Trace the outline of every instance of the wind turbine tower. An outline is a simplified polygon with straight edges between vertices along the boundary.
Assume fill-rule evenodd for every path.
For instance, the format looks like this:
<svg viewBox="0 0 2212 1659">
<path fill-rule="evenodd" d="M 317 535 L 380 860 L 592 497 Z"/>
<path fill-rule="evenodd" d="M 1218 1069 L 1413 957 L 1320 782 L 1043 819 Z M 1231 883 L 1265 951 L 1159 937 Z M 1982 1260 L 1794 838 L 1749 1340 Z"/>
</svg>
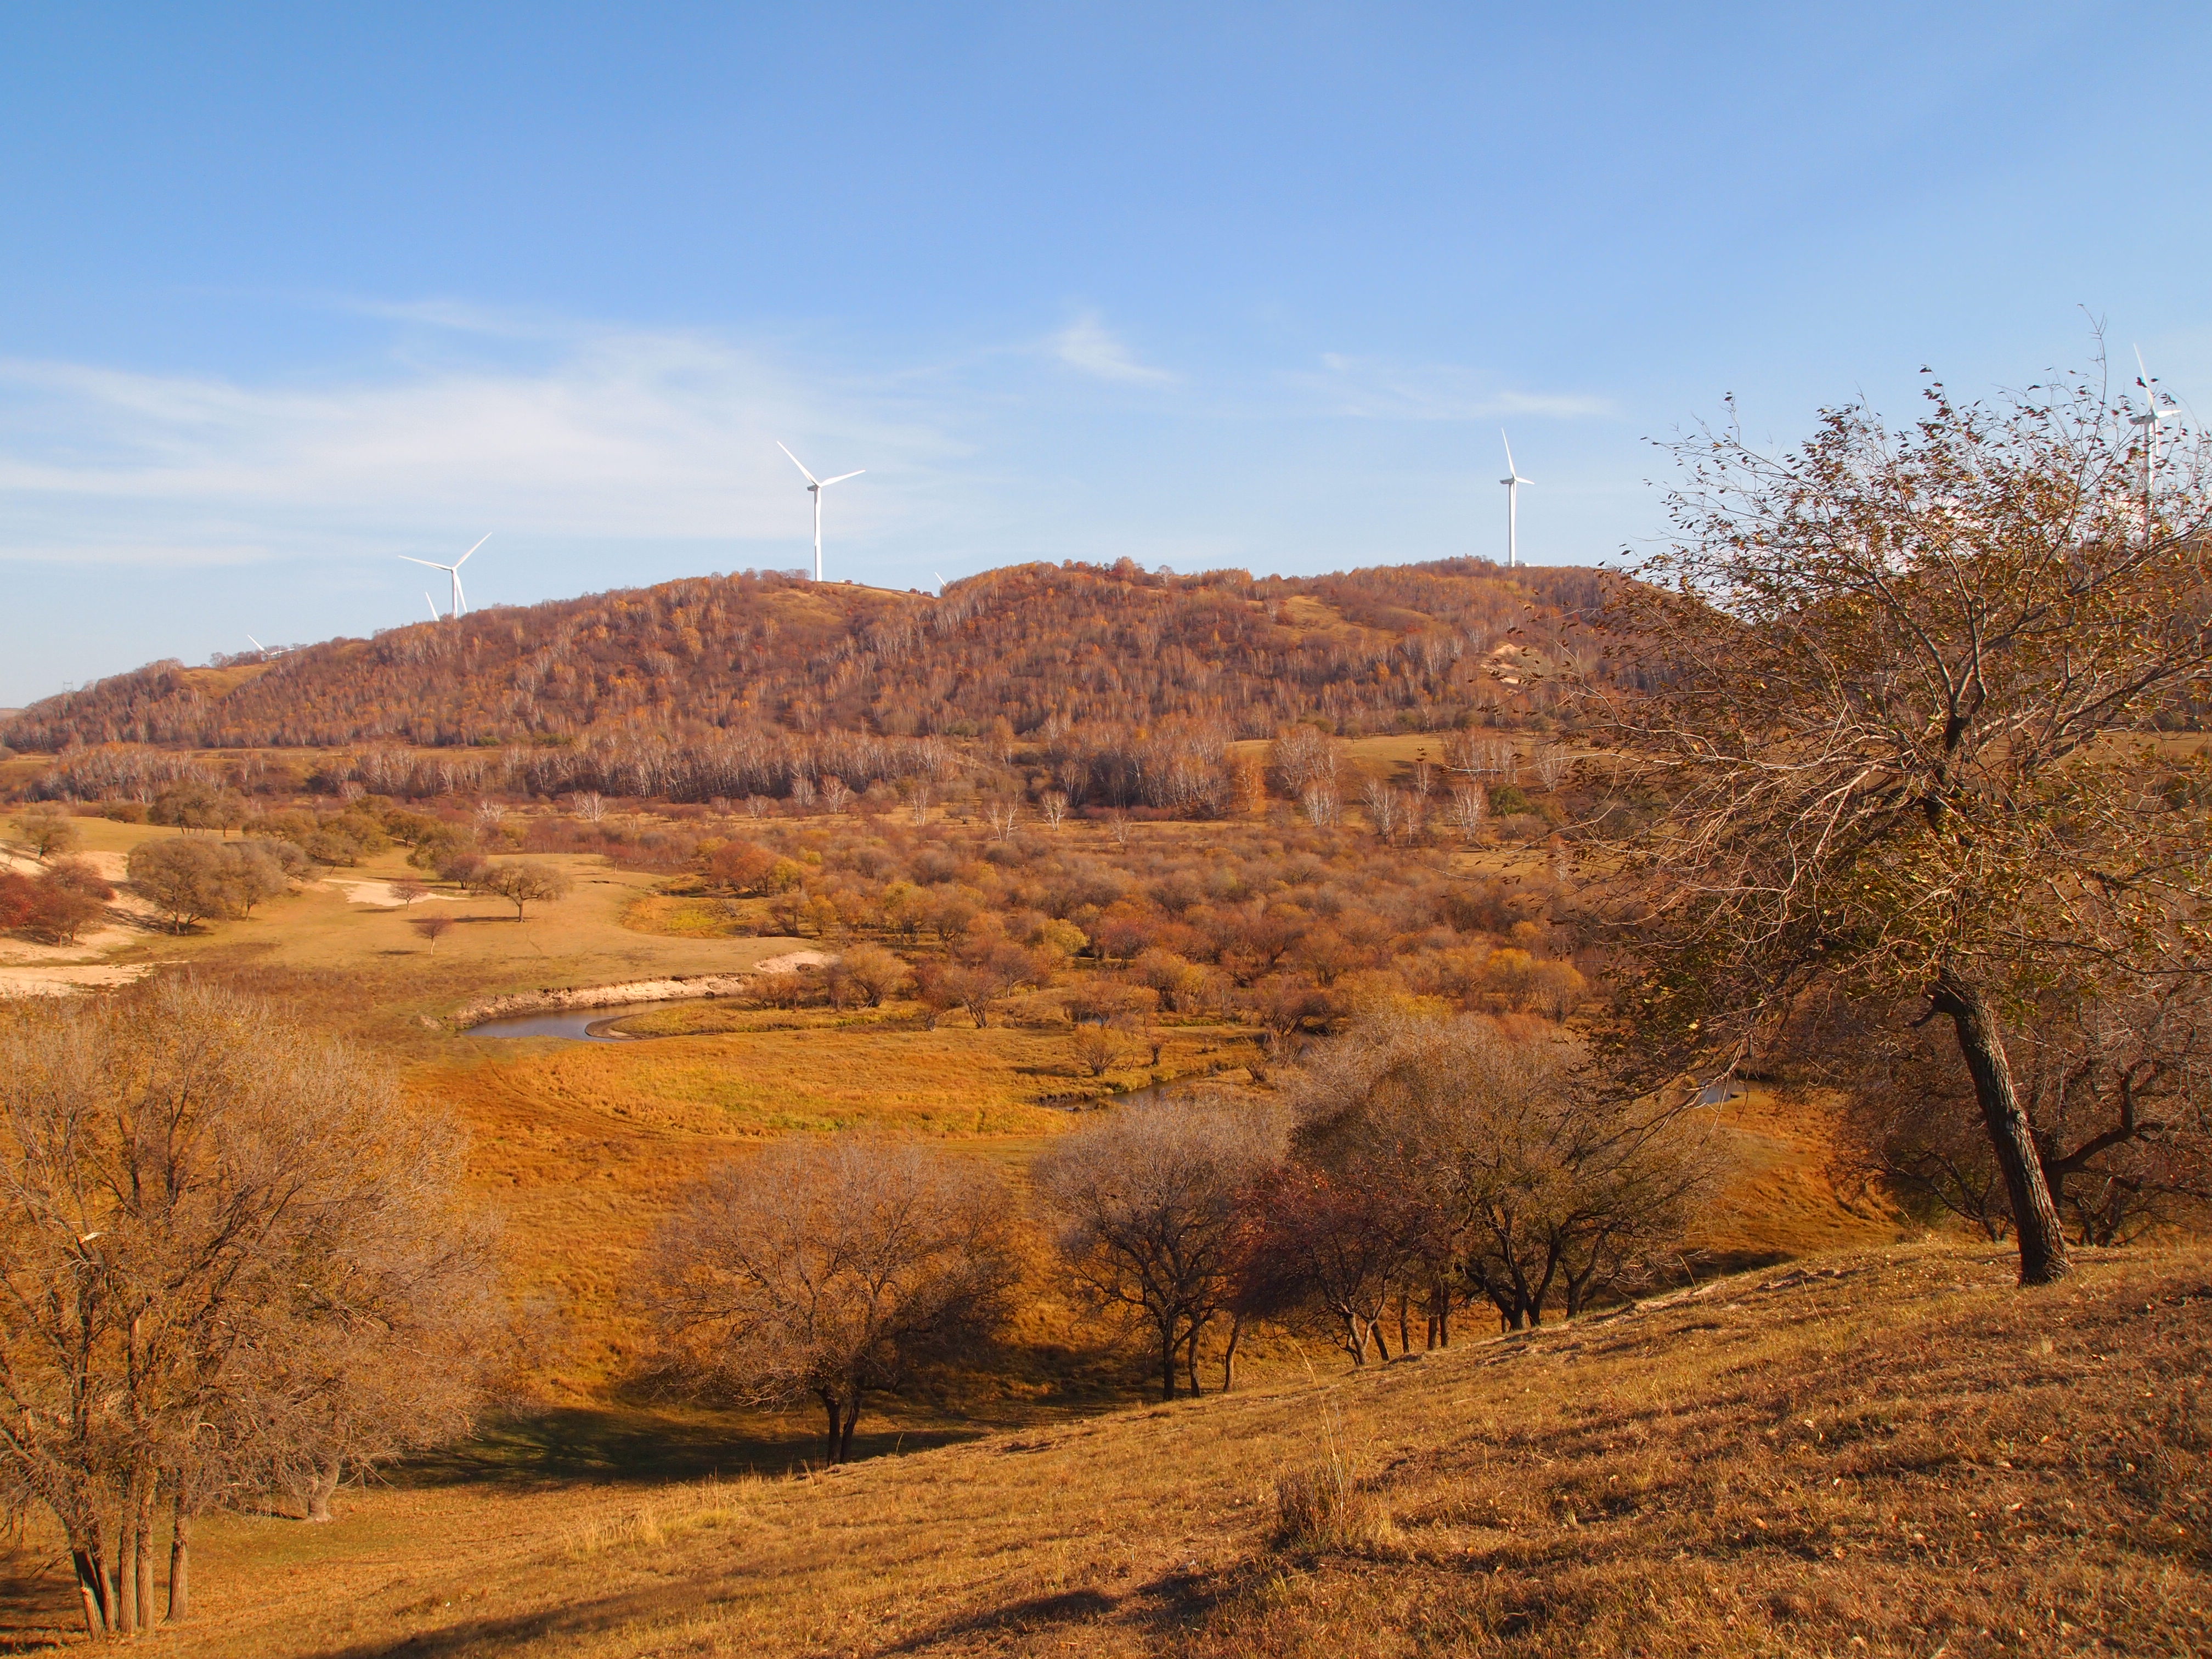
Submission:
<svg viewBox="0 0 2212 1659">
<path fill-rule="evenodd" d="M 818 481 L 779 440 L 777 446 L 807 479 L 807 488 L 813 499 L 814 540 L 813 580 L 817 582 L 823 580 L 821 529 L 822 491 L 830 485 L 861 475 L 865 469 Z"/>
<path fill-rule="evenodd" d="M 2138 346 L 2134 349 L 2138 361 L 2139 376 L 2136 384 L 2143 389 L 2146 402 L 2144 414 L 2130 416 L 2130 423 L 2143 429 L 2143 489 L 2146 543 L 2153 534 L 2151 521 L 2154 508 L 2155 473 L 2160 422 L 2179 418 L 2181 411 L 2176 407 L 2160 408 L 2162 393 L 2155 379 L 2149 376 Z"/>
<path fill-rule="evenodd" d="M 459 559 L 450 565 L 415 558 L 410 556 L 399 556 L 404 561 L 447 571 L 451 577 L 452 592 L 452 608 L 450 615 L 453 619 L 465 613 L 465 598 L 459 572 L 460 566 L 488 540 L 489 532 Z M 431 607 L 434 618 L 435 613 L 434 602 Z"/>
<path fill-rule="evenodd" d="M 1504 444 L 1509 466 L 1508 476 L 1500 481 L 1507 490 L 1508 506 L 1508 532 L 1509 569 L 1517 568 L 1517 489 L 1520 485 L 1534 482 L 1519 475 L 1510 451 L 1510 440 L 1501 428 L 1501 438 Z"/>
</svg>

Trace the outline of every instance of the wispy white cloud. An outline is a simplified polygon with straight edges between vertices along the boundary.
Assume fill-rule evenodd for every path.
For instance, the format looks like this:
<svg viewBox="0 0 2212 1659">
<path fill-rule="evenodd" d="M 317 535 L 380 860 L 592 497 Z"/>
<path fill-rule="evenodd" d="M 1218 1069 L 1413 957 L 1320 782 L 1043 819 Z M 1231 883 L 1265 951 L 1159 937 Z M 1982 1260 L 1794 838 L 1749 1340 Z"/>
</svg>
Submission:
<svg viewBox="0 0 2212 1659">
<path fill-rule="evenodd" d="M 211 377 L 137 373 L 66 363 L 0 361 L 0 558 L 179 564 L 368 550 L 412 551 L 493 527 L 572 538 L 790 541 L 798 516 L 790 469 L 773 445 L 778 437 L 840 471 L 861 464 L 876 474 L 925 474 L 960 447 L 926 403 L 875 386 L 804 380 L 758 354 L 705 335 L 602 330 L 550 340 L 495 315 L 437 317 L 426 307 L 413 319 L 536 341 L 535 363 L 398 365 L 384 378 L 342 384 L 255 386 Z M 845 524 L 860 532 L 872 508 L 863 492 L 838 503 Z"/>
<path fill-rule="evenodd" d="M 1096 312 L 1085 312 L 1053 338 L 1054 351 L 1061 362 L 1083 373 L 1110 381 L 1137 384 L 1169 384 L 1179 378 L 1168 371 L 1138 362 L 1126 344 L 1109 329 Z"/>
<path fill-rule="evenodd" d="M 1617 411 L 1611 399 L 1597 395 L 1558 392 L 1534 392 L 1500 385 L 1496 376 L 1453 365 L 1408 362 L 1382 358 L 1325 353 L 1318 370 L 1291 372 L 1282 377 L 1288 387 L 1310 395 L 1330 413 L 1355 418 L 1422 421 L 1462 421 L 1523 416 L 1561 419 L 1611 416 Z"/>
</svg>

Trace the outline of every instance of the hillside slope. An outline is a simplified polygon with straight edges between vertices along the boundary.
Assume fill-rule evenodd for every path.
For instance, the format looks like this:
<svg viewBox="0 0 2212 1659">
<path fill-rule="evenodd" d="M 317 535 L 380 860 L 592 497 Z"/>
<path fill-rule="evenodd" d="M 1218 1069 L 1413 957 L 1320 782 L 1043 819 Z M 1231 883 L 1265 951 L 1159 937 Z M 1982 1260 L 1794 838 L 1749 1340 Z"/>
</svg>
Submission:
<svg viewBox="0 0 2212 1659">
<path fill-rule="evenodd" d="M 2196 1653 L 2212 1623 L 2212 1305 L 2207 1250 L 2090 1255 L 2075 1280 L 2023 1293 L 2004 1252 L 1920 1246 L 1824 1257 L 1783 1273 L 1731 1279 L 1641 1310 L 1349 1376 L 1317 1357 L 1316 1378 L 856 1465 L 830 1477 L 655 1488 L 470 1481 L 369 1494 L 335 1528 L 246 1518 L 209 1527 L 203 1620 L 164 1644 L 189 1656 L 668 1656 L 717 1654 L 1668 1655 Z M 1365 1510 L 1334 1541 L 1272 1544 L 1277 1479 L 1334 1457 L 1350 1467 Z"/>
<path fill-rule="evenodd" d="M 936 597 L 759 574 L 702 578 L 526 607 L 503 608 L 204 669 L 163 662 L 34 704 L 0 727 L 0 744 L 42 753 L 111 742 L 225 748 L 386 743 L 425 745 L 551 744 L 649 730 L 663 736 L 773 726 L 799 732 L 840 731 L 888 738 L 985 733 L 1001 718 L 1023 732 L 1050 723 L 1141 726 L 1175 718 L 1213 721 L 1232 736 L 1267 736 L 1279 722 L 1322 713 L 1350 731 L 1386 728 L 1403 713 L 1431 726 L 1498 694 L 1483 665 L 1516 629 L 1518 644 L 1541 647 L 1599 599 L 1601 576 L 1589 568 L 1504 571 L 1474 560 L 1297 579 L 1149 574 L 1126 562 L 1115 567 L 1026 565 L 969 578 Z"/>
</svg>

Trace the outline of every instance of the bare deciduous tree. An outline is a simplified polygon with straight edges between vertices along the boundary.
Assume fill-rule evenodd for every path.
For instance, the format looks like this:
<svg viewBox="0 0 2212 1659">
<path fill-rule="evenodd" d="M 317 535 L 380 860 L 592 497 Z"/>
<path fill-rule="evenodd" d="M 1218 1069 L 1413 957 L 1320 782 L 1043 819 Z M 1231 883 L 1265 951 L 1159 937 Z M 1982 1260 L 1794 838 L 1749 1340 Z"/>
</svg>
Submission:
<svg viewBox="0 0 2212 1659">
<path fill-rule="evenodd" d="M 1362 784 L 1362 799 L 1367 809 L 1370 826 L 1378 838 L 1386 842 L 1394 838 L 1397 830 L 1400 804 L 1396 792 L 1383 779 L 1370 776 Z"/>
<path fill-rule="evenodd" d="M 1121 1034 L 1103 1023 L 1078 1025 L 1070 1045 L 1078 1065 L 1094 1078 L 1102 1077 L 1121 1061 L 1127 1051 Z"/>
<path fill-rule="evenodd" d="M 1460 783 L 1453 787 L 1448 814 L 1450 822 L 1464 840 L 1472 842 L 1480 836 L 1488 817 L 1487 794 L 1479 784 Z"/>
<path fill-rule="evenodd" d="M 1294 1085 L 1295 1149 L 1342 1194 L 1333 1211 L 1356 1237 L 1303 1241 L 1317 1285 L 1347 1325 L 1347 1347 L 1358 1358 L 1361 1321 L 1372 1327 L 1371 1297 L 1390 1280 L 1423 1297 L 1434 1328 L 1447 1319 L 1453 1287 L 1489 1299 L 1509 1329 L 1540 1323 L 1556 1294 L 1571 1318 L 1606 1290 L 1638 1283 L 1676 1245 L 1689 1206 L 1709 1181 L 1712 1164 L 1698 1123 L 1664 1105 L 1593 1086 L 1577 1045 L 1564 1036 L 1516 1036 L 1486 1018 L 1391 1015 L 1371 1020 L 1322 1053 Z"/>
<path fill-rule="evenodd" d="M 1163 1399 L 1176 1397 L 1178 1358 L 1183 1358 L 1194 1394 L 1198 1346 L 1208 1325 L 1230 1304 L 1237 1285 L 1250 1194 L 1279 1163 L 1284 1146 L 1282 1124 L 1265 1109 L 1200 1100 L 1176 1100 L 1124 1106 L 1066 1136 L 1037 1163 L 1036 1178 L 1060 1224 L 1060 1249 L 1085 1289 L 1097 1304 L 1146 1326 L 1157 1352 Z"/>
<path fill-rule="evenodd" d="M 24 809 L 15 819 L 16 828 L 39 860 L 46 861 L 74 850 L 81 839 L 77 827 L 70 816 L 52 803 L 40 803 Z"/>
<path fill-rule="evenodd" d="M 543 864 L 510 860 L 489 863 L 473 875 L 468 885 L 476 892 L 501 898 L 514 906 L 518 922 L 524 920 L 527 903 L 556 901 L 566 896 L 573 886 L 569 878 L 558 869 Z"/>
<path fill-rule="evenodd" d="M 1013 1269 L 1003 1231 L 1004 1198 L 984 1165 L 910 1146 L 846 1135 L 787 1140 L 709 1177 L 662 1232 L 657 1251 L 659 1310 L 676 1360 L 705 1388 L 754 1405 L 784 1408 L 811 1399 L 824 1410 L 825 1458 L 834 1464 L 850 1455 L 854 1424 L 867 1395 L 897 1390 L 921 1362 L 975 1352 L 999 1325 Z"/>
<path fill-rule="evenodd" d="M 914 973 L 898 955 L 880 946 L 864 943 L 854 945 L 842 953 L 836 966 L 846 983 L 852 987 L 865 1006 L 876 1007 L 914 984 Z"/>
<path fill-rule="evenodd" d="M 360 1459 L 450 1431 L 465 1420 L 473 1395 L 491 1279 L 484 1237 L 457 1207 L 460 1145 L 448 1126 L 402 1109 L 394 1086 L 354 1053 L 300 1031 L 264 1004 L 193 981 L 165 980 L 96 1000 L 38 1006 L 0 1014 L 0 1463 L 12 1488 L 48 1508 L 67 1538 L 88 1629 L 96 1636 L 142 1629 L 154 1620 L 152 1546 L 157 1500 L 173 1498 L 170 1617 L 188 1611 L 189 1520 L 234 1480 L 262 1480 L 308 1444 L 316 1409 L 360 1413 L 378 1375 L 401 1370 L 411 1379 L 404 1412 L 382 1412 L 380 1430 L 345 1449 Z"/>
<path fill-rule="evenodd" d="M 1931 386 L 1925 416 L 1911 432 L 1893 431 L 1862 406 L 1827 411 L 1814 437 L 1780 457 L 1758 453 L 1733 431 L 1705 434 L 1678 449 L 1689 478 L 1674 501 L 1679 544 L 1619 588 L 1607 625 L 1642 667 L 1630 690 L 1586 677 L 1578 686 L 1595 747 L 1617 762 L 1622 800 L 1664 804 L 1656 825 L 1601 857 L 1626 875 L 1619 911 L 1644 966 L 1623 1008 L 1651 1076 L 1714 1075 L 1770 1037 L 1808 989 L 1832 984 L 1881 1007 L 1915 999 L 1949 1024 L 2013 1212 L 2023 1284 L 2050 1283 L 2068 1272 L 2068 1244 L 2008 1055 L 2014 1028 L 1997 990 L 2027 965 L 2100 962 L 2156 981 L 2203 970 L 2195 933 L 2209 886 L 2203 761 L 2130 739 L 2203 690 L 2212 670 L 2212 497 L 2200 445 L 2168 458 L 2148 495 L 2141 436 L 2097 385 L 2069 379 L 1984 406 L 1961 404 Z"/>
</svg>

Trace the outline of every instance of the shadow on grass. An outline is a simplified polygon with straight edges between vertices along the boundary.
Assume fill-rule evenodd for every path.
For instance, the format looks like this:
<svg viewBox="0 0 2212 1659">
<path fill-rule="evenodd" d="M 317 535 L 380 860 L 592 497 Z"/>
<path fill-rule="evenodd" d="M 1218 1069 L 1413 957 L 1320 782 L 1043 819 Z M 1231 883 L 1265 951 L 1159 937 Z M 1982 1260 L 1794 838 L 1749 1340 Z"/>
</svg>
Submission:
<svg viewBox="0 0 2212 1659">
<path fill-rule="evenodd" d="M 697 1606 L 696 1589 L 674 1584 L 582 1601 L 529 1614 L 469 1620 L 330 1650 L 325 1659 L 433 1659 L 436 1656 L 541 1651 L 550 1640 L 567 1642 L 617 1631 Z M 909 1654 L 975 1637 L 992 1638 L 1047 1634 L 1109 1620 L 1159 1638 L 1188 1627 L 1205 1617 L 1218 1601 L 1218 1593 L 1194 1580 L 1172 1575 L 1118 1597 L 1088 1589 L 1018 1601 L 955 1617 L 879 1651 Z"/>
<path fill-rule="evenodd" d="M 471 1442 L 410 1462 L 391 1474 L 395 1484 L 408 1486 L 514 1486 L 586 1482 L 651 1485 L 754 1474 L 780 1475 L 821 1461 L 823 1445 L 793 1419 L 617 1404 L 612 1406 L 562 1407 L 492 1419 Z M 968 1441 L 991 1431 L 987 1425 L 938 1423 L 910 1425 L 880 1418 L 872 1431 L 865 1416 L 854 1443 L 853 1462 Z"/>
<path fill-rule="evenodd" d="M 82 1630 L 82 1616 L 72 1577 L 53 1559 L 46 1559 L 20 1543 L 0 1545 L 0 1654 L 46 1650 Z"/>
</svg>

